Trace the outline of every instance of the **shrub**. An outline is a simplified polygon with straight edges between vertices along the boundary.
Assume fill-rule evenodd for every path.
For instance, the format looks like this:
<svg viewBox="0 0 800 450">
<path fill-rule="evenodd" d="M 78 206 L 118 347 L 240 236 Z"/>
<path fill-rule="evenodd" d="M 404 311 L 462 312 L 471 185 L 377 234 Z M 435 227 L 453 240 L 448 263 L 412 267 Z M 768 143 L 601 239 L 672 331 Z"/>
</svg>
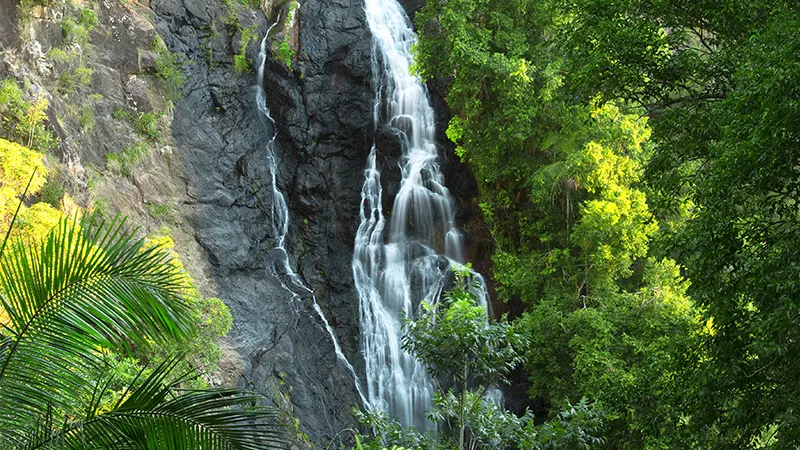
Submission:
<svg viewBox="0 0 800 450">
<path fill-rule="evenodd" d="M 295 53 L 291 47 L 288 41 L 288 35 L 285 40 L 281 41 L 278 46 L 277 55 L 277 59 L 285 64 L 287 68 L 291 68 Z"/>
<path fill-rule="evenodd" d="M 72 52 L 67 52 L 59 48 L 55 47 L 49 50 L 47 54 L 48 58 L 59 64 L 69 64 L 76 55 Z"/>
<path fill-rule="evenodd" d="M 137 116 L 134 112 L 126 108 L 118 108 L 112 113 L 112 117 L 117 120 L 127 120 L 131 122 L 137 132 L 146 137 L 152 140 L 157 141 L 159 137 L 159 133 L 158 120 L 162 114 L 158 112 L 142 113 Z"/>
<path fill-rule="evenodd" d="M 66 94 L 72 92 L 76 89 L 77 85 L 77 80 L 73 71 L 65 71 L 59 75 L 57 85 L 57 89 L 59 93 Z"/>
<path fill-rule="evenodd" d="M 162 87 L 166 92 L 167 99 L 171 101 L 178 101 L 181 97 L 181 90 L 185 80 L 181 69 L 182 64 L 177 55 L 169 51 L 163 41 L 160 37 L 155 37 L 153 44 L 153 48 L 158 57 L 156 61 L 156 76 L 159 80 Z"/>
<path fill-rule="evenodd" d="M 84 67 L 80 67 L 72 71 L 65 71 L 59 75 L 58 84 L 58 91 L 63 94 L 67 94 L 73 92 L 81 85 L 87 86 L 91 85 L 93 71 L 89 68 Z"/>
<path fill-rule="evenodd" d="M 80 67 L 75 69 L 74 73 L 77 80 L 80 84 L 87 86 L 91 85 L 93 70 L 90 68 L 84 67 Z"/>
<path fill-rule="evenodd" d="M 92 199 L 92 203 L 88 210 L 99 218 L 106 221 L 110 220 L 111 218 L 110 204 L 108 200 L 100 197 L 96 197 Z"/>
<path fill-rule="evenodd" d="M 133 112 L 126 108 L 121 107 L 116 109 L 112 114 L 112 117 L 117 120 L 128 120 L 133 121 L 135 118 Z"/>
<path fill-rule="evenodd" d="M 62 199 L 66 191 L 64 184 L 61 178 L 57 176 L 52 176 L 47 178 L 47 179 L 39 194 L 38 200 L 48 204 L 55 208 L 60 208 Z"/>
<path fill-rule="evenodd" d="M 78 18 L 78 23 L 90 32 L 97 24 L 98 22 L 94 11 L 88 8 L 81 8 Z"/>
<path fill-rule="evenodd" d="M 141 113 L 134 121 L 134 126 L 136 131 L 152 140 L 158 140 L 159 137 L 158 120 L 161 114 L 154 112 L 149 113 Z"/>
<path fill-rule="evenodd" d="M 146 155 L 150 153 L 150 147 L 144 142 L 138 142 L 135 144 L 127 147 L 120 153 L 106 153 L 106 166 L 109 171 L 126 177 L 130 177 L 135 169 Z"/>
<path fill-rule="evenodd" d="M 62 36 L 66 40 L 80 44 L 84 44 L 88 42 L 89 38 L 89 34 L 97 24 L 97 19 L 95 14 L 91 9 L 85 8 L 81 8 L 76 18 L 70 17 L 65 17 L 62 21 Z"/>
<path fill-rule="evenodd" d="M 145 205 L 150 216 L 156 221 L 160 223 L 171 223 L 175 220 L 171 209 L 169 205 L 156 203 L 152 202 L 146 202 Z"/>
<path fill-rule="evenodd" d="M 24 93 L 13 79 L 0 80 L 0 134 L 12 141 L 23 144 L 39 152 L 44 152 L 58 146 L 57 139 L 45 125 L 48 102 L 44 97 L 40 96 L 30 102 L 25 99 Z"/>
<path fill-rule="evenodd" d="M 255 24 L 253 27 L 242 30 L 242 34 L 239 46 L 239 52 L 234 57 L 234 69 L 240 73 L 252 73 L 252 65 L 253 63 L 251 59 L 246 56 L 247 48 L 250 42 L 255 38 L 257 31 Z"/>
<path fill-rule="evenodd" d="M 84 106 L 80 108 L 78 115 L 78 120 L 81 126 L 85 132 L 92 132 L 96 126 L 96 122 L 95 115 L 91 108 Z"/>
</svg>

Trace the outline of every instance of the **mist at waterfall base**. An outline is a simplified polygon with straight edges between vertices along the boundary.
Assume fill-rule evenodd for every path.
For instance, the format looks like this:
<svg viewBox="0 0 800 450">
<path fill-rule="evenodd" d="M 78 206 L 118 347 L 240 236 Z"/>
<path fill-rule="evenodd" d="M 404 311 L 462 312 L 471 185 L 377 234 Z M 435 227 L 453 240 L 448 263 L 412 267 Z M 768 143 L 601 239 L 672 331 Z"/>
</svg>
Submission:
<svg viewBox="0 0 800 450">
<path fill-rule="evenodd" d="M 270 31 L 275 27 L 277 21 L 266 32 L 261 42 L 258 63 L 256 94 L 256 105 L 264 120 L 264 124 L 271 136 L 266 145 L 266 161 L 268 170 L 270 174 L 271 196 L 271 212 L 270 217 L 272 232 L 275 242 L 272 250 L 273 262 L 271 267 L 272 275 L 280 282 L 282 287 L 292 295 L 292 301 L 304 296 L 311 298 L 314 311 L 322 322 L 325 330 L 330 337 L 338 360 L 345 366 L 352 376 L 355 387 L 363 403 L 368 403 L 362 392 L 361 382 L 354 369 L 343 353 L 333 330 L 318 303 L 313 290 L 309 288 L 291 266 L 289 254 L 285 246 L 290 221 L 288 207 L 284 196 L 277 184 L 278 162 L 275 147 L 277 136 L 277 130 L 275 121 L 271 116 L 267 103 L 266 94 L 264 87 L 264 73 L 266 58 L 266 45 Z"/>
<path fill-rule="evenodd" d="M 356 236 L 353 263 L 354 278 L 359 297 L 361 347 L 365 358 L 368 408 L 383 412 L 404 426 L 414 426 L 421 431 L 436 429 L 427 419 L 426 412 L 432 405 L 434 385 L 423 364 L 400 348 L 403 332 L 402 317 L 413 315 L 420 301 L 437 302 L 451 277 L 451 269 L 463 263 L 463 238 L 454 221 L 454 201 L 445 185 L 438 163 L 435 136 L 435 113 L 430 103 L 427 90 L 418 77 L 411 74 L 412 57 L 410 50 L 417 39 L 405 11 L 396 0 L 365 0 L 365 9 L 369 26 L 373 36 L 373 73 L 376 92 L 374 111 L 375 127 L 390 126 L 397 132 L 403 149 L 400 189 L 394 200 L 391 218 L 387 220 L 382 211 L 382 191 L 375 145 L 370 152 L 365 173 L 360 212 L 361 221 Z M 481 301 L 486 304 L 485 289 L 480 290 Z M 484 286 L 482 277 L 477 273 L 473 276 Z"/>
</svg>

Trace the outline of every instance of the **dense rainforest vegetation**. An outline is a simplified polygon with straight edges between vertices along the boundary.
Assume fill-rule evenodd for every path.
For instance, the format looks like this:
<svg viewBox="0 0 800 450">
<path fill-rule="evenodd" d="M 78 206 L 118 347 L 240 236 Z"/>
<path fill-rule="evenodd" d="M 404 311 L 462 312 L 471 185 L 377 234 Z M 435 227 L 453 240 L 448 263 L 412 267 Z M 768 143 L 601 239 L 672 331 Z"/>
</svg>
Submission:
<svg viewBox="0 0 800 450">
<path fill-rule="evenodd" d="M 489 403 L 467 399 L 490 380 L 458 371 L 458 355 L 471 354 L 480 362 L 486 334 L 501 325 L 485 323 L 475 338 L 468 329 L 449 332 L 469 339 L 437 341 L 439 345 L 464 346 L 452 354 L 431 350 L 438 337 L 418 334 L 428 312 L 411 323 L 405 346 L 426 361 L 433 374 L 453 382 L 437 399 L 433 417 L 451 424 L 452 445 L 461 448 L 787 448 L 800 446 L 798 363 L 800 222 L 800 9 L 790 1 L 576 0 L 430 0 L 416 16 L 418 71 L 442 90 L 453 115 L 446 132 L 480 184 L 479 206 L 492 237 L 492 273 L 499 299 L 518 312 L 490 355 L 504 357 L 478 372 L 506 376 L 519 361 L 536 419 L 488 414 Z M 404 435 L 379 418 L 368 419 L 382 444 L 418 445 L 419 439 Z M 459 317 L 464 328 L 476 317 L 465 312 L 463 298 L 429 310 L 442 316 L 439 327 Z"/>
</svg>

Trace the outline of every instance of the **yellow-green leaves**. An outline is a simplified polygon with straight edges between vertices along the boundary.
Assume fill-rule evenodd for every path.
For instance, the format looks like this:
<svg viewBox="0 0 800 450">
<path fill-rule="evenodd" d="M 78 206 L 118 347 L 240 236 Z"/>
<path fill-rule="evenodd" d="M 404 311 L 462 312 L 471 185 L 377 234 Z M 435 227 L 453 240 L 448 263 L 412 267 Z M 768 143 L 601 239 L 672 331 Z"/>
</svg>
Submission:
<svg viewBox="0 0 800 450">
<path fill-rule="evenodd" d="M 20 205 L 21 197 L 30 180 L 30 186 L 26 194 L 29 198 L 38 194 L 46 183 L 47 170 L 44 163 L 44 156 L 19 144 L 0 138 L 0 233 L 5 234 L 18 206 L 20 210 L 13 231 L 13 236 L 31 240 L 39 239 L 46 235 L 58 222 L 63 214 L 49 204 L 41 202 L 28 206 Z"/>
<path fill-rule="evenodd" d="M 9 189 L 13 196 L 21 195 L 24 191 L 26 186 L 34 171 L 37 171 L 28 191 L 28 195 L 35 195 L 44 185 L 47 173 L 44 163 L 44 156 L 41 154 L 19 144 L 0 138 L 0 181 L 4 189 Z"/>
<path fill-rule="evenodd" d="M 36 151 L 44 152 L 55 147 L 57 142 L 52 133 L 45 127 L 46 113 L 48 102 L 44 96 L 38 95 L 28 101 L 14 79 L 0 80 L 0 132 L 10 140 L 26 146 Z"/>
</svg>

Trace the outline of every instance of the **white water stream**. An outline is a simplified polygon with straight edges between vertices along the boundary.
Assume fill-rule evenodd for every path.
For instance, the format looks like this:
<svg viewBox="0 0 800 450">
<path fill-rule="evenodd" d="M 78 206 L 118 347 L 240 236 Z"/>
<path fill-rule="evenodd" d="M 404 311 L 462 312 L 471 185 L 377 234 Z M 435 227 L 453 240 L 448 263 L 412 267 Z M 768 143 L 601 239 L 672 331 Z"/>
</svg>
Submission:
<svg viewBox="0 0 800 450">
<path fill-rule="evenodd" d="M 261 42 L 258 60 L 258 67 L 256 93 L 256 104 L 269 130 L 272 134 L 266 145 L 267 161 L 270 177 L 272 200 L 271 223 L 275 244 L 273 251 L 274 262 L 272 268 L 272 273 L 280 282 L 283 288 L 292 294 L 292 301 L 303 296 L 309 296 L 312 300 L 312 307 L 324 325 L 325 330 L 331 338 L 337 358 L 348 370 L 352 375 L 356 390 L 364 403 L 368 402 L 362 392 L 361 383 L 353 367 L 343 353 L 333 330 L 318 303 L 314 293 L 291 267 L 288 252 L 285 247 L 286 237 L 289 226 L 289 217 L 287 204 L 284 196 L 277 184 L 277 173 L 278 163 L 275 148 L 277 129 L 275 121 L 271 116 L 270 111 L 267 105 L 266 93 L 264 89 L 264 68 L 266 60 L 266 44 L 269 33 L 277 23 L 267 30 Z"/>
<path fill-rule="evenodd" d="M 366 17 L 373 36 L 373 69 L 377 90 L 374 114 L 376 129 L 388 124 L 398 132 L 403 150 L 401 162 L 401 182 L 389 223 L 381 210 L 382 192 L 375 145 L 371 150 L 365 172 L 360 215 L 361 221 L 356 237 L 353 270 L 360 303 L 361 346 L 365 358 L 369 408 L 384 412 L 405 426 L 413 425 L 423 431 L 434 427 L 425 416 L 434 392 L 434 386 L 423 365 L 401 348 L 403 315 L 412 316 L 420 301 L 434 302 L 438 300 L 450 275 L 450 269 L 464 262 L 462 237 L 454 222 L 454 202 L 447 189 L 437 161 L 435 138 L 435 113 L 430 103 L 427 90 L 418 77 L 411 74 L 412 56 L 409 50 L 417 40 L 406 13 L 396 0 L 365 0 Z M 474 274 L 481 283 L 480 275 Z"/>
</svg>

